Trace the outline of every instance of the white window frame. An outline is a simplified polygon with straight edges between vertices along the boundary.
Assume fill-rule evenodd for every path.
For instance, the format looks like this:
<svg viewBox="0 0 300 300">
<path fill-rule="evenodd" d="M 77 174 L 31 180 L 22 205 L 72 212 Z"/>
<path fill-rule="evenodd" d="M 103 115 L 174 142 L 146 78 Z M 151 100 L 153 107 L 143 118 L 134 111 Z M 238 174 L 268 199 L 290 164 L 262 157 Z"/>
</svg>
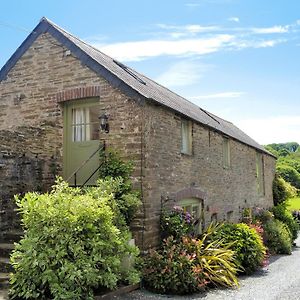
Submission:
<svg viewBox="0 0 300 300">
<path fill-rule="evenodd" d="M 223 137 L 222 151 L 223 155 L 223 167 L 226 169 L 230 168 L 231 164 L 230 141 L 231 140 L 227 137 Z"/>
<path fill-rule="evenodd" d="M 191 121 L 186 119 L 182 119 L 181 122 L 181 153 L 184 154 L 191 155 L 192 153 L 192 123 Z"/>
</svg>

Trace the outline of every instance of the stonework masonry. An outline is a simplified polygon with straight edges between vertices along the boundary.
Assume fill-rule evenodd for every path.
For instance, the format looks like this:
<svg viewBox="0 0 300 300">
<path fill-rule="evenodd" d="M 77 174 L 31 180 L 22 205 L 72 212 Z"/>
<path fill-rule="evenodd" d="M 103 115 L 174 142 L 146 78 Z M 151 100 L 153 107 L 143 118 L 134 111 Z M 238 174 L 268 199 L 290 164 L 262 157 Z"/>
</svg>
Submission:
<svg viewBox="0 0 300 300">
<path fill-rule="evenodd" d="M 181 116 L 171 110 L 148 101 L 137 101 L 130 98 L 80 62 L 75 56 L 64 56 L 66 48 L 47 33 L 40 35 L 11 70 L 6 79 L 0 82 L 0 183 L 1 187 L 0 200 L 1 209 L 0 222 L 6 226 L 10 226 L 4 211 L 12 211 L 13 207 L 12 194 L 23 193 L 29 190 L 47 190 L 54 181 L 55 175 L 63 175 L 63 123 L 64 105 L 65 101 L 95 98 L 99 99 L 99 114 L 105 112 L 109 115 L 110 133 L 100 133 L 99 138 L 100 142 L 105 141 L 108 146 L 120 152 L 124 158 L 133 160 L 135 167 L 133 177 L 134 187 L 141 191 L 143 205 L 132 225 L 132 229 L 138 245 L 148 248 L 156 246 L 159 240 L 159 216 L 162 205 L 166 202 L 171 206 L 184 198 L 196 198 L 203 203 L 205 222 L 209 222 L 212 214 L 217 214 L 218 219 L 222 220 L 228 216 L 227 212 L 232 212 L 233 221 L 238 221 L 244 207 L 268 207 L 272 205 L 272 187 L 275 159 L 264 153 L 264 172 L 265 194 L 259 197 L 257 190 L 256 169 L 256 150 L 238 141 L 230 139 L 231 165 L 228 169 L 223 168 L 222 155 L 222 134 L 211 130 L 203 125 L 193 122 L 193 150 L 191 155 L 181 154 Z"/>
<path fill-rule="evenodd" d="M 230 212 L 231 221 L 238 221 L 244 208 L 253 207 L 267 208 L 273 206 L 272 185 L 275 169 L 275 158 L 263 153 L 264 163 L 264 175 L 265 195 L 259 195 L 257 187 L 256 168 L 256 150 L 235 140 L 230 139 L 231 165 L 227 169 L 223 167 L 223 137 L 220 133 L 212 131 L 197 123 L 193 123 L 193 149 L 191 155 L 181 154 L 181 116 L 160 106 L 148 104 L 146 110 L 147 120 L 146 131 L 147 137 L 146 141 L 145 184 L 145 201 L 148 201 L 147 217 L 150 228 L 145 239 L 151 245 L 155 244 L 159 229 L 157 225 L 162 204 L 167 201 L 168 206 L 177 204 L 181 200 L 193 197 L 198 193 L 197 198 L 203 199 L 204 218 L 206 225 L 210 222 L 213 214 L 217 214 L 218 221 L 226 220 Z"/>
</svg>

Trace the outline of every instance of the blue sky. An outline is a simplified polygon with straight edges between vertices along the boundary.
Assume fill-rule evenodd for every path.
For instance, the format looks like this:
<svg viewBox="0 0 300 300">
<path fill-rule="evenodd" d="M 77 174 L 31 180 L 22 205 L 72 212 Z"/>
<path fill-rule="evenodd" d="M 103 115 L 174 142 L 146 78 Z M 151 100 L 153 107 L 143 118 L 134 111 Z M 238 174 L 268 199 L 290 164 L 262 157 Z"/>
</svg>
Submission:
<svg viewBox="0 0 300 300">
<path fill-rule="evenodd" d="M 273 142 L 300 141 L 300 1 L 294 0 L 259 1 L 255 0 L 154 0 L 150 1 L 120 0 L 101 1 L 93 0 L 66 0 L 22 1 L 2 1 L 0 13 L 0 67 L 4 64 L 39 21 L 41 17 L 45 16 L 63 28 L 115 58 L 136 69 L 207 110 L 231 121 L 260 143 L 264 144 Z"/>
</svg>

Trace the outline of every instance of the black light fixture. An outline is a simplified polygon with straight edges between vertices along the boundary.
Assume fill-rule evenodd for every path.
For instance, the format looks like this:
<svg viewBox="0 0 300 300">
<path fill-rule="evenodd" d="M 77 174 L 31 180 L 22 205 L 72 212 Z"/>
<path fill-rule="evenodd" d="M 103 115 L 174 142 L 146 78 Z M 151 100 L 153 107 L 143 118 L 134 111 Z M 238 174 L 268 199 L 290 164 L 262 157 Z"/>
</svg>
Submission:
<svg viewBox="0 0 300 300">
<path fill-rule="evenodd" d="M 103 113 L 103 114 L 99 116 L 100 124 L 100 129 L 106 133 L 109 133 L 109 129 L 108 116 L 106 113 Z"/>
</svg>

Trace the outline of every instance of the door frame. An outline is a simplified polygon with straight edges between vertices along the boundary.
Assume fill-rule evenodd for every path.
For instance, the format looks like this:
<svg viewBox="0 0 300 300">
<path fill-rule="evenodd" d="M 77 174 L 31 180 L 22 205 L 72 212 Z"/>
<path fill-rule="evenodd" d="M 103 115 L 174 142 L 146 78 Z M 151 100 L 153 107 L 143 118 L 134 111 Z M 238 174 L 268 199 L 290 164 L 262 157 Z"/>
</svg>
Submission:
<svg viewBox="0 0 300 300">
<path fill-rule="evenodd" d="M 67 157 L 69 146 L 68 147 L 69 140 L 69 136 L 68 121 L 69 123 L 68 114 L 69 110 L 72 109 L 72 104 L 74 108 L 75 107 L 86 107 L 95 106 L 99 105 L 99 113 L 100 111 L 100 106 L 99 97 L 88 97 L 90 98 L 85 98 L 72 100 L 64 102 L 63 105 L 63 158 L 63 179 L 66 181 L 71 174 L 68 174 L 68 161 Z M 99 136 L 99 146 L 100 144 L 100 134 Z"/>
</svg>

